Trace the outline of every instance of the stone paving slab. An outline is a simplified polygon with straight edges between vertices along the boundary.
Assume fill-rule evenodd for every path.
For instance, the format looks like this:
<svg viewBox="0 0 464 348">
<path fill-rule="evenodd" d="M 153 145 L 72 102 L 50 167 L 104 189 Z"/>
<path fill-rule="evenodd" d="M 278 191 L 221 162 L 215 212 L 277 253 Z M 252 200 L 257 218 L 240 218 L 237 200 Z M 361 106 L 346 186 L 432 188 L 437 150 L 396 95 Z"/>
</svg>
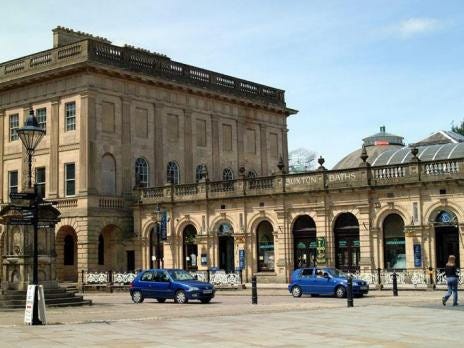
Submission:
<svg viewBox="0 0 464 348">
<path fill-rule="evenodd" d="M 367 297 L 354 300 L 355 308 L 346 308 L 346 300 L 323 297 L 260 296 L 258 305 L 252 305 L 248 296 L 219 295 L 208 305 L 193 303 L 182 305 L 167 302 L 163 305 L 150 300 L 140 304 L 132 304 L 127 294 L 94 294 L 90 297 L 96 305 L 79 308 L 53 308 L 48 310 L 49 321 L 55 324 L 41 327 L 27 327 L 22 324 L 23 311 L 0 312 L 1 346 L 10 347 L 108 347 L 154 347 L 184 347 L 188 346 L 217 347 L 255 347 L 268 346 L 272 347 L 345 346 L 393 347 L 428 346 L 460 346 L 464 336 L 464 332 L 461 328 L 464 318 L 464 307 L 443 307 L 440 301 L 442 292 L 401 293 L 397 298 L 385 292 L 374 292 Z"/>
</svg>

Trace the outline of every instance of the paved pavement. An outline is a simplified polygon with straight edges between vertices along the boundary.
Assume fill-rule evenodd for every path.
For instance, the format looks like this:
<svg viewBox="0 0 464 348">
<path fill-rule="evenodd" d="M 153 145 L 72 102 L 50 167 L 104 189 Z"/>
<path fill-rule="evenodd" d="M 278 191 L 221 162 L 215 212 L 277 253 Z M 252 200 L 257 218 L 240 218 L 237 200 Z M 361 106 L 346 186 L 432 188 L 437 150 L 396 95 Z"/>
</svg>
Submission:
<svg viewBox="0 0 464 348">
<path fill-rule="evenodd" d="M 355 308 L 346 308 L 346 300 L 323 297 L 311 297 L 293 298 L 283 290 L 263 290 L 259 292 L 259 305 L 252 305 L 249 290 L 219 292 L 211 304 L 205 305 L 193 302 L 183 305 L 167 302 L 163 304 L 148 300 L 141 304 L 133 304 L 127 293 L 99 293 L 85 294 L 94 301 L 94 306 L 75 308 L 49 308 L 47 312 L 50 325 L 39 327 L 30 327 L 22 325 L 23 311 L 0 312 L 1 347 L 75 347 L 79 346 L 100 347 L 128 347 L 181 347 L 192 346 L 215 347 L 219 345 L 226 347 L 263 346 L 278 347 L 337 346 L 395 347 L 422 346 L 460 346 L 464 338 L 464 307 L 441 306 L 441 292 L 400 292 L 398 297 L 391 296 L 391 292 L 371 292 L 367 297 L 354 300 Z"/>
</svg>

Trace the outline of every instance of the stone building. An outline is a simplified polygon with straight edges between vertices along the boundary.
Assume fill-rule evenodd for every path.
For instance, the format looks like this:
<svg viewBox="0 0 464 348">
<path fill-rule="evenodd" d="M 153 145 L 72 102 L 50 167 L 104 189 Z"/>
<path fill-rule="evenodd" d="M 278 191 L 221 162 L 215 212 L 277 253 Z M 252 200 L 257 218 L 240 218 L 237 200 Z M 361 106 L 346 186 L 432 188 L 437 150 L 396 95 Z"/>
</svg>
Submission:
<svg viewBox="0 0 464 348">
<path fill-rule="evenodd" d="M 10 192 L 23 189 L 25 173 L 24 152 L 16 134 L 31 105 L 46 133 L 34 157 L 35 181 L 46 198 L 57 200 L 62 219 L 56 227 L 56 271 L 60 280 L 76 280 L 80 271 L 125 271 L 156 266 L 159 260 L 163 266 L 199 270 L 218 268 L 228 272 L 241 269 L 246 281 L 255 273 L 261 281 L 285 282 L 294 268 L 303 265 L 329 265 L 350 271 L 368 272 L 376 268 L 421 271 L 441 269 L 449 254 L 462 255 L 464 138 L 454 133 L 441 131 L 415 144 L 405 145 L 402 137 L 387 133 L 383 126 L 379 132 L 364 139 L 361 148 L 347 155 L 331 170 L 326 169 L 321 156 L 317 170 L 287 175 L 287 117 L 297 112 L 285 106 L 284 91 L 176 62 L 165 56 L 129 46 L 119 47 L 102 38 L 59 27 L 53 30 L 54 45 L 52 49 L 0 64 L 0 188 L 2 203 L 7 203 Z M 3 232 L 1 240 L 2 259 L 20 249 L 5 244 Z"/>
<path fill-rule="evenodd" d="M 0 64 L 0 198 L 2 203 L 8 202 L 9 193 L 22 190 L 25 186 L 26 168 L 23 149 L 16 131 L 23 123 L 32 106 L 40 124 L 47 131 L 34 156 L 34 179 L 46 198 L 57 200 L 62 219 L 56 227 L 57 276 L 61 280 L 76 280 L 80 271 L 129 270 L 148 265 L 144 259 L 147 246 L 147 232 L 139 233 L 139 221 L 132 218 L 133 188 L 161 186 L 167 183 L 188 184 L 206 180 L 236 180 L 240 173 L 252 178 L 272 175 L 280 158 L 287 159 L 287 133 L 286 118 L 297 111 L 285 107 L 284 91 L 177 62 L 164 55 L 129 46 L 117 47 L 106 39 L 57 26 L 53 31 L 53 48 Z M 4 232 L 1 241 L 2 258 L 15 253 L 20 249 L 4 244 Z"/>
</svg>

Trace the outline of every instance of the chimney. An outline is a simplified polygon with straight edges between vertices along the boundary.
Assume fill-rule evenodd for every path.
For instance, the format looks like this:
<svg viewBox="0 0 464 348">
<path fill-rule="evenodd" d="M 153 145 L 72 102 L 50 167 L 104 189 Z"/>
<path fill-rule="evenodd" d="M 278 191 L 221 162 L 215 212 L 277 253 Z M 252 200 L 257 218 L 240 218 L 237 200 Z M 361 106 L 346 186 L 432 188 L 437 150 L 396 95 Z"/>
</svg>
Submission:
<svg viewBox="0 0 464 348">
<path fill-rule="evenodd" d="M 105 38 L 96 36 L 86 33 L 59 26 L 52 30 L 53 34 L 53 48 L 60 47 L 66 45 L 83 40 L 87 39 L 91 39 L 102 42 L 110 44 L 112 42 Z"/>
</svg>

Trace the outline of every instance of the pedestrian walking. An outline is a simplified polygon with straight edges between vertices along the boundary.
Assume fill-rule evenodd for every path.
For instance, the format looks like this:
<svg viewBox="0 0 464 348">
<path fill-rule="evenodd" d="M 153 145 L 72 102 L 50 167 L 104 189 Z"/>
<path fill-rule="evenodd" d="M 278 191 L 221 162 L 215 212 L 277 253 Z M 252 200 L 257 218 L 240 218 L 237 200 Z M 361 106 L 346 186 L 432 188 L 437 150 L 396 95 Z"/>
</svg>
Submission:
<svg viewBox="0 0 464 348">
<path fill-rule="evenodd" d="M 456 259 L 454 255 L 449 255 L 448 261 L 446 265 L 445 272 L 447 280 L 448 290 L 444 297 L 442 298 L 442 302 L 444 306 L 446 306 L 446 302 L 453 293 L 453 306 L 458 306 L 458 295 L 457 291 L 458 283 L 458 278 L 456 264 Z"/>
</svg>

